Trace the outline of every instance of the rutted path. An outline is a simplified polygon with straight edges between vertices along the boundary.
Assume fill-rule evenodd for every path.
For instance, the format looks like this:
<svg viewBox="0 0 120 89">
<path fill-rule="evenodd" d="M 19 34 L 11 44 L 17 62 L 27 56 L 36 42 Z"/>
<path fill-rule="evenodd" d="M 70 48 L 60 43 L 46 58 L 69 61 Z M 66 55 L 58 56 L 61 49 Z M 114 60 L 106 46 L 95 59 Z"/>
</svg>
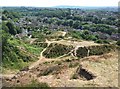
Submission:
<svg viewBox="0 0 120 89">
<path fill-rule="evenodd" d="M 57 59 L 51 59 L 47 60 L 43 55 L 43 52 L 48 48 L 51 43 L 54 43 L 54 41 L 52 42 L 53 41 L 49 41 L 46 39 L 45 43 L 47 43 L 47 47 L 44 49 L 43 50 L 40 54 L 40 56 L 39 60 L 35 62 L 29 66 L 29 69 L 31 69 L 40 64 L 41 63 L 48 61 L 52 61 Z M 65 36 L 66 34 L 66 32 L 62 32 L 63 35 L 61 36 Z"/>
<path fill-rule="evenodd" d="M 40 54 L 40 56 L 39 60 L 35 62 L 29 66 L 29 69 L 31 69 L 40 64 L 41 63 L 46 62 L 44 61 L 48 61 L 44 59 L 46 58 L 43 56 L 43 52 L 48 48 L 51 43 L 51 42 L 46 39 L 47 47 L 44 49 L 43 50 Z"/>
<path fill-rule="evenodd" d="M 65 36 L 66 34 L 66 32 L 62 32 L 63 35 L 61 36 Z"/>
<path fill-rule="evenodd" d="M 5 75 L 0 74 L 0 78 L 3 77 L 7 78 L 11 78 L 16 75 L 14 74 L 3 74 Z"/>
<path fill-rule="evenodd" d="M 74 52 L 74 56 L 77 56 L 77 51 L 80 46 L 76 46 Z"/>
</svg>

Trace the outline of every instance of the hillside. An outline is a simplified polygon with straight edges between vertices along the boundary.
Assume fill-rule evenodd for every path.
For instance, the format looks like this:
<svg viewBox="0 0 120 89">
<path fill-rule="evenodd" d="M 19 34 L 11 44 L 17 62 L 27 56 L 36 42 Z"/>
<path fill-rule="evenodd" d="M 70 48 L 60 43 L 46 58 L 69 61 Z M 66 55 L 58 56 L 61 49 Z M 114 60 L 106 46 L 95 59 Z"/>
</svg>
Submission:
<svg viewBox="0 0 120 89">
<path fill-rule="evenodd" d="M 100 10 L 85 10 L 69 8 L 45 8 L 23 7 L 4 7 L 2 11 L 2 22 L 1 26 L 2 38 L 2 52 L 3 50 L 2 57 L 2 73 L 0 77 L 3 81 L 3 87 L 27 87 L 25 86 L 34 87 L 48 87 L 46 88 L 53 87 L 104 87 L 118 87 L 118 54 L 117 50 L 119 47 L 120 43 L 119 39 L 119 35 L 117 27 L 118 26 L 117 21 L 118 21 L 117 17 L 118 13 L 117 12 Z"/>
</svg>

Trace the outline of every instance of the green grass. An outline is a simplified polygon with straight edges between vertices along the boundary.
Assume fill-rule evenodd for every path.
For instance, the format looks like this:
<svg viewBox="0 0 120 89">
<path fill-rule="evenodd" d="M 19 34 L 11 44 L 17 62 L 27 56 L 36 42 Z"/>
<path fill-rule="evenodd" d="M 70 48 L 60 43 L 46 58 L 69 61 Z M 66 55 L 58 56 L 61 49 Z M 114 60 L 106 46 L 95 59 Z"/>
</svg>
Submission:
<svg viewBox="0 0 120 89">
<path fill-rule="evenodd" d="M 8 69 L 13 69 L 11 70 L 15 69 L 19 69 L 18 70 L 25 67 L 26 66 L 27 66 L 32 62 L 38 60 L 38 58 L 37 58 L 40 54 L 40 52 L 44 49 L 41 47 L 37 47 L 39 46 L 28 44 L 30 43 L 25 43 L 24 41 L 13 38 L 9 39 L 8 38 L 8 42 L 7 46 L 5 46 L 3 54 L 3 68 Z"/>
<path fill-rule="evenodd" d="M 15 46 L 24 47 L 26 50 L 27 51 L 34 54 L 35 55 L 39 55 L 40 53 L 43 49 L 43 47 L 39 47 L 35 45 L 32 45 L 28 43 L 24 43 L 24 42 L 16 39 L 12 39 L 12 40 L 9 39 L 8 41 L 10 44 Z"/>
<path fill-rule="evenodd" d="M 40 55 L 40 54 L 43 49 L 42 47 L 33 46 L 29 45 L 26 45 L 25 47 L 27 51 L 34 54 L 35 55 Z"/>
<path fill-rule="evenodd" d="M 23 62 L 22 59 L 18 59 L 17 62 L 8 61 L 4 62 L 3 67 L 6 71 L 8 69 L 15 70 L 19 70 L 23 68 L 24 68 L 24 67 L 29 65 L 29 62 Z"/>
</svg>

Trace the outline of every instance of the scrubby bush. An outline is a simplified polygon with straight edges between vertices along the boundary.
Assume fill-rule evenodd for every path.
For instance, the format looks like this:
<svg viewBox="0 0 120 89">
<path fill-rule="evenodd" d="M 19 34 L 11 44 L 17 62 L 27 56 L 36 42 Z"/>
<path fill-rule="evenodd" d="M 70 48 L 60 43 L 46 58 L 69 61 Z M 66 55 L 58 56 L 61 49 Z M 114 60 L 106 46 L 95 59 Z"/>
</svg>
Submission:
<svg viewBox="0 0 120 89">
<path fill-rule="evenodd" d="M 71 78 L 72 79 L 78 79 L 78 75 L 75 73 L 74 73 Z"/>
<path fill-rule="evenodd" d="M 112 50 L 111 46 L 107 45 L 102 45 L 100 46 L 93 46 L 89 47 L 90 53 L 89 51 L 89 55 L 99 55 L 110 52 Z"/>
<path fill-rule="evenodd" d="M 52 43 L 43 54 L 45 57 L 50 58 L 55 58 L 63 55 L 69 53 L 72 49 L 73 47 L 72 46 L 68 46 L 60 44 L 56 44 Z"/>
<path fill-rule="evenodd" d="M 77 53 L 77 55 L 76 56 L 81 58 L 84 57 L 88 56 L 88 49 L 89 51 L 89 56 L 92 55 L 102 55 L 102 54 L 110 52 L 110 51 L 115 49 L 115 47 L 111 45 L 102 45 L 98 46 L 94 46 L 86 47 L 82 47 L 78 48 Z"/>
<path fill-rule="evenodd" d="M 102 40 L 99 39 L 99 40 L 94 41 L 97 43 L 103 43 Z"/>
<path fill-rule="evenodd" d="M 85 47 L 79 47 L 76 53 L 76 56 L 82 58 L 86 56 L 87 56 L 88 53 L 88 49 Z"/>
<path fill-rule="evenodd" d="M 116 44 L 119 46 L 120 46 L 120 40 L 118 40 Z"/>
<path fill-rule="evenodd" d="M 69 68 L 72 68 L 78 66 L 80 64 L 77 62 L 75 63 L 71 63 L 69 64 Z"/>
<path fill-rule="evenodd" d="M 108 44 L 110 44 L 109 41 L 105 40 L 103 40 L 103 43 Z"/>
</svg>

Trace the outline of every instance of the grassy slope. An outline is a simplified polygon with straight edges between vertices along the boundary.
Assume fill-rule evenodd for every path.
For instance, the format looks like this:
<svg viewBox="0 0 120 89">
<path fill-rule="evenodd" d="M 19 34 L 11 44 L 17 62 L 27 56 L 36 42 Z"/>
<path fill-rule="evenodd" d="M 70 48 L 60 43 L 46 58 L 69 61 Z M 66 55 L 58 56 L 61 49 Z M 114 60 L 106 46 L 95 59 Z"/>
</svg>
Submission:
<svg viewBox="0 0 120 89">
<path fill-rule="evenodd" d="M 3 54 L 3 68 L 4 66 L 3 70 L 4 72 L 4 68 L 7 69 L 19 69 L 23 68 L 28 65 L 32 62 L 38 59 L 37 57 L 41 54 L 40 53 L 43 49 L 42 47 L 38 47 L 35 45 L 31 45 L 22 41 L 21 39 L 21 41 L 17 39 L 11 38 L 13 39 L 8 39 L 8 47 L 7 45 L 6 50 Z"/>
</svg>

